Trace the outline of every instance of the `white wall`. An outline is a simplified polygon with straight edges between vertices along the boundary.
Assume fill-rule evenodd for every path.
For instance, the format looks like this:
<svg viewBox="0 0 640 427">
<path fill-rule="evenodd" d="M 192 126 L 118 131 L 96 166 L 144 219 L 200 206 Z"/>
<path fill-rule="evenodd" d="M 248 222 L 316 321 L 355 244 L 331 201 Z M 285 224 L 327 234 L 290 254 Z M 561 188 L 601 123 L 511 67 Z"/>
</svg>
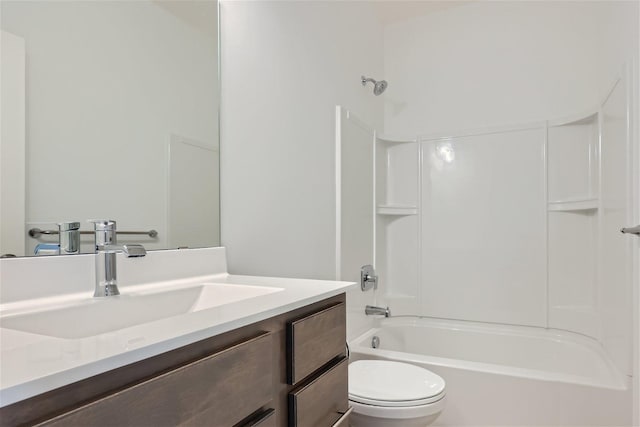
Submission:
<svg viewBox="0 0 640 427">
<path fill-rule="evenodd" d="M 631 37 L 638 33 L 633 16 L 637 15 L 637 2 L 494 2 L 460 3 L 451 8 L 425 7 L 423 17 L 407 12 L 403 18 L 385 19 L 381 7 L 364 8 L 362 3 L 307 2 L 226 2 L 222 4 L 223 135 L 223 242 L 229 249 L 231 271 L 259 274 L 330 278 L 335 268 L 333 129 L 332 106 L 340 103 L 380 130 L 379 109 L 383 101 L 385 134 L 412 135 L 516 124 L 575 114 L 596 106 L 636 44 Z M 359 74 L 379 75 L 390 82 L 386 94 L 375 99 L 352 82 Z M 399 1 L 393 9 L 411 8 Z M 543 314 L 544 306 L 532 309 Z M 534 324 L 545 323 L 541 316 Z"/>
<path fill-rule="evenodd" d="M 27 59 L 27 226 L 50 227 L 58 221 L 67 220 L 84 220 L 90 218 L 110 218 L 116 220 L 120 229 L 156 229 L 160 233 L 157 243 L 134 235 L 133 241 L 141 239 L 150 248 L 166 247 L 167 190 L 166 185 L 168 143 L 172 133 L 216 147 L 218 138 L 217 113 L 217 63 L 216 2 L 94 1 L 90 2 L 2 1 L 2 28 L 25 38 Z"/>
<path fill-rule="evenodd" d="M 382 70 L 382 33 L 373 10 L 351 2 L 225 2 L 221 3 L 221 70 L 223 83 L 221 97 L 221 175 L 222 243 L 228 248 L 229 272 L 260 275 L 332 279 L 336 277 L 335 106 L 342 105 L 372 125 L 381 125 L 383 97 L 374 97 L 370 87 L 362 88 L 359 77 L 364 74 L 380 78 Z M 348 300 L 350 337 L 365 324 L 363 303 L 358 290 Z"/>
<path fill-rule="evenodd" d="M 602 5 L 597 2 L 513 2 L 478 2 L 391 24 L 385 28 L 385 75 L 389 82 L 388 94 L 385 105 L 385 133 L 392 134 L 413 135 L 529 122 L 573 114 L 598 103 L 600 95 L 598 60 Z"/>
<path fill-rule="evenodd" d="M 341 280 L 359 283 L 362 266 L 373 265 L 378 269 L 379 264 L 375 256 L 375 218 L 374 199 L 375 185 L 374 162 L 375 150 L 374 139 L 375 133 L 373 129 L 358 118 L 356 114 L 339 106 L 336 110 L 336 164 L 338 168 L 337 192 L 336 277 Z M 370 289 L 363 293 L 359 287 L 347 293 L 347 309 L 348 339 L 352 339 L 372 328 L 372 319 L 364 315 L 365 305 L 375 305 L 378 291 Z"/>
<path fill-rule="evenodd" d="M 1 74 L 0 89 L 1 102 L 0 107 L 1 118 L 0 153 L 0 193 L 2 197 L 0 204 L 0 255 L 7 254 L 23 254 L 25 249 L 25 241 L 23 233 L 23 226 L 25 218 L 25 177 L 26 173 L 25 150 L 25 48 L 23 39 L 5 31 L 0 31 Z"/>
<path fill-rule="evenodd" d="M 421 204 L 420 209 L 421 227 L 419 232 L 421 237 L 420 314 L 431 317 L 547 327 L 546 309 L 547 287 L 546 261 L 544 149 L 545 131 L 543 127 L 454 138 L 449 140 L 456 157 L 449 164 L 437 156 L 439 140 L 422 143 Z"/>
<path fill-rule="evenodd" d="M 223 244 L 228 248 L 230 272 L 331 279 L 335 276 L 335 106 L 339 104 L 358 113 L 369 124 L 381 123 L 382 98 L 373 96 L 370 88 L 363 88 L 360 83 L 361 74 L 379 76 L 383 68 L 379 48 L 383 39 L 372 12 L 354 3 L 312 2 L 225 2 L 221 4 L 222 34 L 222 113 L 222 204 Z"/>
<path fill-rule="evenodd" d="M 636 283 L 632 290 L 633 298 L 632 304 L 633 310 L 633 335 L 634 347 L 632 359 L 633 369 L 633 400 L 634 404 L 633 413 L 633 425 L 640 425 L 640 263 L 636 262 L 633 266 L 632 277 L 632 283 Z M 631 134 L 636 145 L 630 160 L 632 167 L 632 193 L 640 201 L 640 120 L 635 120 L 633 125 Z M 640 54 L 634 62 L 633 68 L 636 78 L 632 79 L 633 91 L 636 95 L 631 101 L 632 111 L 632 117 L 638 117 L 640 110 L 640 73 L 639 69 L 640 59 Z M 633 207 L 632 224 L 640 224 L 640 203 L 636 203 Z M 640 239 L 637 239 L 633 246 L 632 259 L 636 260 L 640 259 Z M 638 14 L 638 21 L 640 21 L 640 14 Z"/>
<path fill-rule="evenodd" d="M 620 77 L 622 71 L 622 64 L 629 62 L 631 56 L 639 57 L 640 53 L 640 2 L 631 0 L 625 1 L 600 1 L 599 24 L 600 41 L 599 54 L 601 59 L 599 63 L 600 82 L 601 94 L 606 94 L 611 88 L 611 82 Z"/>
</svg>

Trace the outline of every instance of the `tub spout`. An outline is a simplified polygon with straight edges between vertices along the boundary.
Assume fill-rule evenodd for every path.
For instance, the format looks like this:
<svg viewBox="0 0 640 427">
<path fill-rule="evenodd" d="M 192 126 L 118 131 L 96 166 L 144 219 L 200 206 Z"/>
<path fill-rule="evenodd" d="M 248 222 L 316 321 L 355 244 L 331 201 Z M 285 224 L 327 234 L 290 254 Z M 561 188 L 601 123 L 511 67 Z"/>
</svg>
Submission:
<svg viewBox="0 0 640 427">
<path fill-rule="evenodd" d="M 367 305 L 365 308 L 365 314 L 368 315 L 383 315 L 386 317 L 390 317 L 391 315 L 389 307 L 384 308 L 375 306 Z"/>
</svg>

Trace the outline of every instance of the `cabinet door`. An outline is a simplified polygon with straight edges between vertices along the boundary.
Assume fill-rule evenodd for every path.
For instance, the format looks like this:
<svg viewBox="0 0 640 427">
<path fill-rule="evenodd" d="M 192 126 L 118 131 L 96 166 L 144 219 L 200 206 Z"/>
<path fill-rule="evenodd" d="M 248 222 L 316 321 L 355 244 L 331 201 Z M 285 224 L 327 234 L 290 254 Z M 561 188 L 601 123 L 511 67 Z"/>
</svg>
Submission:
<svg viewBox="0 0 640 427">
<path fill-rule="evenodd" d="M 271 333 L 264 333 L 229 347 L 221 351 L 122 390 L 45 422 L 45 426 L 173 426 L 182 425 L 205 426 L 231 426 L 238 423 L 270 402 L 272 398 L 272 356 L 273 352 L 272 337 Z"/>
<path fill-rule="evenodd" d="M 289 394 L 289 427 L 330 427 L 336 424 L 347 413 L 349 409 L 348 402 L 348 360 L 345 356 L 328 369 L 299 388 Z"/>
</svg>

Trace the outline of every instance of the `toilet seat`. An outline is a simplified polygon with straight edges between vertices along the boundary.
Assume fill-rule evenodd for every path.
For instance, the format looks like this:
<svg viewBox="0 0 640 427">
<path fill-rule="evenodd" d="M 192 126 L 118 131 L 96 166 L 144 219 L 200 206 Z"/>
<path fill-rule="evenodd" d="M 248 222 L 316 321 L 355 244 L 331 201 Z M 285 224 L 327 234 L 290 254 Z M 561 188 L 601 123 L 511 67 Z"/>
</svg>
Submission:
<svg viewBox="0 0 640 427">
<path fill-rule="evenodd" d="M 445 392 L 445 382 L 441 377 L 423 368 L 406 363 L 384 360 L 361 360 L 350 363 L 349 368 L 349 400 L 366 405 L 389 408 L 404 408 L 428 405 L 443 399 Z"/>
<path fill-rule="evenodd" d="M 387 407 L 387 408 L 398 407 L 400 408 L 405 407 L 413 407 L 427 405 L 438 401 L 442 399 L 446 394 L 442 393 L 438 395 L 428 399 L 417 400 L 407 401 L 389 401 L 369 399 L 364 398 L 360 396 L 349 395 L 349 400 L 359 403 L 372 406 Z"/>
</svg>

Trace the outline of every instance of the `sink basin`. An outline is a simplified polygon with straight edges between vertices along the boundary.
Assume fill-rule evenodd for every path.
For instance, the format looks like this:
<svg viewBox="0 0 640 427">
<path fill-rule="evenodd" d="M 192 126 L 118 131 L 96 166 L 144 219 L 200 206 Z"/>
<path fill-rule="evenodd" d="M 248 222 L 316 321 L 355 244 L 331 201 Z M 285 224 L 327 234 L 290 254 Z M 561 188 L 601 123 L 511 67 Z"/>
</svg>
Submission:
<svg viewBox="0 0 640 427">
<path fill-rule="evenodd" d="M 170 317 L 194 312 L 281 291 L 282 288 L 228 284 L 218 284 L 208 283 L 190 287 L 152 292 L 124 294 L 119 296 L 102 298 L 92 298 L 62 307 L 6 316 L 0 318 L 0 327 L 54 337 L 72 339 L 88 337 Z"/>
</svg>

